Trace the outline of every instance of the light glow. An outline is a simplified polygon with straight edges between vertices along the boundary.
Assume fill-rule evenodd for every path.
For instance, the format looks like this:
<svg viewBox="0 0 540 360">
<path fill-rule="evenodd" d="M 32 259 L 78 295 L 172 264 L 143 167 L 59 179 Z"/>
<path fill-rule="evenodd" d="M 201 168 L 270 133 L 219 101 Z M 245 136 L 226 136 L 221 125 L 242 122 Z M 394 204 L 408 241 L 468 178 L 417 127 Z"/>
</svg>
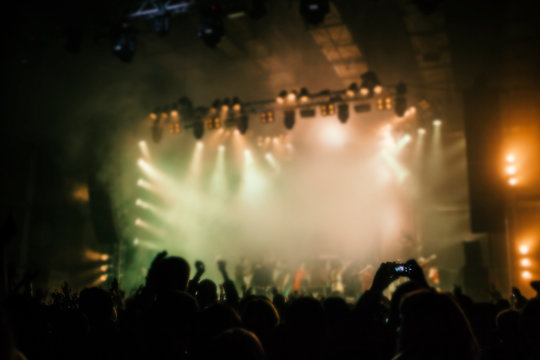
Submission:
<svg viewBox="0 0 540 360">
<path fill-rule="evenodd" d="M 506 173 L 509 175 L 515 175 L 517 172 L 517 167 L 514 165 L 508 165 L 506 168 Z"/>
<path fill-rule="evenodd" d="M 506 157 L 506 161 L 509 163 L 514 163 L 516 160 L 516 156 L 513 154 L 508 154 Z"/>
<path fill-rule="evenodd" d="M 521 245 L 520 245 L 518 250 L 521 255 L 527 255 L 529 253 L 530 249 L 528 245 L 523 244 Z"/>
<path fill-rule="evenodd" d="M 523 267 L 530 267 L 532 264 L 530 259 L 528 258 L 524 258 L 520 260 L 520 265 Z"/>
<path fill-rule="evenodd" d="M 516 186 L 518 183 L 518 179 L 514 177 L 513 177 L 508 180 L 508 184 L 511 186 Z"/>
<path fill-rule="evenodd" d="M 522 271 L 521 275 L 523 279 L 528 280 L 532 279 L 532 273 L 530 271 L 526 270 L 524 271 Z"/>
</svg>

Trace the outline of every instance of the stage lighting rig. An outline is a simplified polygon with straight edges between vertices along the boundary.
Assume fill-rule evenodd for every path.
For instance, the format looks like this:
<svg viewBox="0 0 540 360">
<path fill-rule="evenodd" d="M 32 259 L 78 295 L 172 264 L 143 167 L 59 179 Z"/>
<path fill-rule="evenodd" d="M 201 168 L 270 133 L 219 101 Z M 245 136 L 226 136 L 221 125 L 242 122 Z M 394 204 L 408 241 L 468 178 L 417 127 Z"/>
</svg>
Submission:
<svg viewBox="0 0 540 360">
<path fill-rule="evenodd" d="M 406 95 L 407 91 L 407 87 L 405 83 L 401 82 L 399 83 L 398 83 L 395 90 L 396 92 L 395 102 L 394 109 L 396 115 L 400 117 L 403 117 L 406 111 L 407 103 L 405 95 Z"/>
<path fill-rule="evenodd" d="M 192 102 L 189 98 L 184 96 L 179 99 L 177 104 L 177 108 L 180 118 L 181 122 L 190 122 L 193 116 L 193 106 Z"/>
<path fill-rule="evenodd" d="M 223 12 L 217 1 L 205 1 L 205 4 L 201 4 L 200 9 L 200 19 L 198 36 L 204 41 L 206 45 L 212 48 L 215 48 L 225 33 L 223 21 Z"/>
<path fill-rule="evenodd" d="M 276 98 L 276 103 L 281 104 L 279 105 L 284 104 L 285 100 L 287 96 L 287 92 L 286 90 L 282 90 Z"/>
<path fill-rule="evenodd" d="M 349 104 L 347 103 L 342 103 L 338 105 L 338 118 L 342 123 L 346 123 L 349 117 Z"/>
<path fill-rule="evenodd" d="M 113 47 L 113 53 L 124 62 L 130 62 L 134 55 L 136 48 L 136 42 L 134 30 L 126 23 L 122 23 L 119 27 L 113 30 L 113 36 L 114 40 Z"/>
<path fill-rule="evenodd" d="M 295 121 L 295 110 L 286 110 L 284 113 L 284 123 L 286 128 L 290 130 L 291 129 L 294 127 Z"/>
<path fill-rule="evenodd" d="M 265 124 L 272 123 L 274 122 L 274 118 L 275 118 L 273 110 L 268 110 L 260 113 L 260 115 L 261 123 Z"/>
<path fill-rule="evenodd" d="M 303 18 L 308 24 L 316 26 L 322 23 L 326 15 L 330 11 L 329 0 L 300 0 L 300 13 Z"/>
<path fill-rule="evenodd" d="M 141 2 L 138 9 L 129 15 L 130 18 L 140 18 L 153 19 L 162 15 L 166 13 L 169 14 L 179 14 L 187 12 L 189 8 L 193 5 L 194 1 L 192 0 L 176 0 L 178 1 L 170 0 L 163 1 L 157 0 L 145 0 Z"/>
<path fill-rule="evenodd" d="M 355 98 L 359 92 L 359 89 L 357 83 L 354 82 L 350 84 L 346 91 L 346 95 L 350 98 Z"/>
<path fill-rule="evenodd" d="M 306 89 L 308 88 L 302 87 L 299 94 L 299 99 L 300 103 L 305 103 L 309 102 L 310 98 L 309 91 Z"/>
<path fill-rule="evenodd" d="M 165 35 L 170 29 L 170 24 L 171 18 L 169 14 L 168 13 L 164 13 L 161 15 L 156 16 L 153 20 L 153 24 L 154 32 L 159 35 Z"/>
<path fill-rule="evenodd" d="M 331 116 L 335 114 L 335 104 L 332 102 L 327 103 L 321 104 L 320 109 L 321 116 L 325 117 L 327 116 Z"/>
<path fill-rule="evenodd" d="M 249 119 L 247 114 L 243 113 L 240 114 L 240 115 L 236 117 L 236 125 L 238 129 L 241 134 L 245 134 L 248 128 L 249 124 Z"/>
<path fill-rule="evenodd" d="M 202 138 L 204 134 L 204 123 L 203 119 L 206 115 L 208 113 L 208 109 L 204 107 L 197 107 L 193 112 L 193 123 L 192 121 L 193 131 L 194 137 L 198 140 Z M 188 127 L 190 126 L 185 126 Z"/>
<path fill-rule="evenodd" d="M 234 97 L 232 100 L 232 105 L 233 111 L 238 112 L 240 112 L 242 110 L 242 106 L 239 98 L 238 97 Z"/>
<path fill-rule="evenodd" d="M 361 95 L 366 96 L 372 96 L 375 94 L 380 94 L 383 90 L 378 77 L 374 71 L 369 71 L 361 75 L 362 83 L 360 91 Z"/>
</svg>

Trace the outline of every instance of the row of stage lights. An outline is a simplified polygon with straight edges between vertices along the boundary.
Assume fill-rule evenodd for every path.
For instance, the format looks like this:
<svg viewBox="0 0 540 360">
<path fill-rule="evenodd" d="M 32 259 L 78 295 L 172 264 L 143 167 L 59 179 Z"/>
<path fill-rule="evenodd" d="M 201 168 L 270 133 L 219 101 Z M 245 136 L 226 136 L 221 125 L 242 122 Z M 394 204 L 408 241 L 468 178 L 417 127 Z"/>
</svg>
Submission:
<svg viewBox="0 0 540 360">
<path fill-rule="evenodd" d="M 149 115 L 152 123 L 152 137 L 155 142 L 159 142 L 163 136 L 164 128 L 168 128 L 169 133 L 178 134 L 184 129 L 193 129 L 194 138 L 199 139 L 203 137 L 205 129 L 213 130 L 223 127 L 236 127 L 241 134 L 245 134 L 249 126 L 248 110 L 258 113 L 263 124 L 274 123 L 276 118 L 275 109 L 283 111 L 284 126 L 289 130 L 294 127 L 296 120 L 296 112 L 298 108 L 300 117 L 305 118 L 311 118 L 316 116 L 316 107 L 319 107 L 320 115 L 324 117 L 337 115 L 340 122 L 346 123 L 350 116 L 350 102 L 365 100 L 354 105 L 355 113 L 363 113 L 372 111 L 372 104 L 366 100 L 375 99 L 377 110 L 393 110 L 398 117 L 408 116 L 411 110 L 407 110 L 406 92 L 408 87 L 403 83 L 399 83 L 393 92 L 393 96 L 383 96 L 384 90 L 376 74 L 372 71 L 368 71 L 361 76 L 363 84 L 352 83 L 347 89 L 336 91 L 325 90 L 311 95 L 306 87 L 290 91 L 282 90 L 274 100 L 267 100 L 242 103 L 238 97 L 221 99 L 216 99 L 209 108 L 205 107 L 194 108 L 190 98 L 183 97 L 171 105 L 156 109 Z"/>
</svg>

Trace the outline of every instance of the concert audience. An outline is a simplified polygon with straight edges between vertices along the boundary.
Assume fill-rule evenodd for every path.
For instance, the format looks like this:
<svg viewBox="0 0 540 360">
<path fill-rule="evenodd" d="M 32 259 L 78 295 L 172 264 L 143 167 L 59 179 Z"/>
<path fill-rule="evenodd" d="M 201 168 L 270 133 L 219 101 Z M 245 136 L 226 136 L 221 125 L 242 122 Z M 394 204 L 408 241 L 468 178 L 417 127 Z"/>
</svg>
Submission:
<svg viewBox="0 0 540 360">
<path fill-rule="evenodd" d="M 390 300 L 385 296 L 388 286 L 404 274 L 397 272 L 395 263 L 383 263 L 375 273 L 370 287 L 351 303 L 347 291 L 336 291 L 333 284 L 326 293 L 320 270 L 301 266 L 291 281 L 295 283 L 291 293 L 275 287 L 263 294 L 248 288 L 241 297 L 235 285 L 247 286 L 242 276 L 246 265 L 243 258 L 242 269 L 235 268 L 235 281 L 229 278 L 225 260 L 217 263 L 224 282 L 218 285 L 209 279 L 202 279 L 206 267 L 199 260 L 195 265 L 196 273 L 190 281 L 190 266 L 185 259 L 162 252 L 152 262 L 145 283 L 133 294 L 126 297 L 115 280 L 109 290 L 96 287 L 87 288 L 76 294 L 66 284 L 61 291 L 45 296 L 43 292 L 21 291 L 3 291 L 0 318 L 0 354 L 2 359 L 185 359 L 203 360 L 220 358 L 245 360 L 274 359 L 372 359 L 380 360 L 437 359 L 468 359 L 473 360 L 496 359 L 540 359 L 540 298 L 526 299 L 522 297 L 511 304 L 499 295 L 490 303 L 476 303 L 456 288 L 454 293 L 444 293 L 430 287 L 420 266 L 413 259 L 405 263 L 407 281 L 397 286 Z M 318 273 L 316 296 L 309 294 L 298 279 L 298 271 Z M 263 263 L 259 263 L 255 285 L 259 290 L 271 284 L 270 273 Z M 343 270 L 338 263 L 328 267 L 339 275 Z M 338 276 L 330 276 L 330 283 Z"/>
</svg>

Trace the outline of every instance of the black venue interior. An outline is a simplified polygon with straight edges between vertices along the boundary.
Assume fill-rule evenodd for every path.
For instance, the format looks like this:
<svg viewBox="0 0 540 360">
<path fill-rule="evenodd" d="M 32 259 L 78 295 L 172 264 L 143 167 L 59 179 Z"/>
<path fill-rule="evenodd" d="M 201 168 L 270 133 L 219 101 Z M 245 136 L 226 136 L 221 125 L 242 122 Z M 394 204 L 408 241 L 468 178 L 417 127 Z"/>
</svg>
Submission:
<svg viewBox="0 0 540 360">
<path fill-rule="evenodd" d="M 3 15 L 4 119 L 0 124 L 2 171 L 0 178 L 0 359 L 350 359 L 540 359 L 540 31 L 537 1 L 421 0 L 93 0 L 44 2 L 32 0 L 6 5 Z"/>
</svg>

